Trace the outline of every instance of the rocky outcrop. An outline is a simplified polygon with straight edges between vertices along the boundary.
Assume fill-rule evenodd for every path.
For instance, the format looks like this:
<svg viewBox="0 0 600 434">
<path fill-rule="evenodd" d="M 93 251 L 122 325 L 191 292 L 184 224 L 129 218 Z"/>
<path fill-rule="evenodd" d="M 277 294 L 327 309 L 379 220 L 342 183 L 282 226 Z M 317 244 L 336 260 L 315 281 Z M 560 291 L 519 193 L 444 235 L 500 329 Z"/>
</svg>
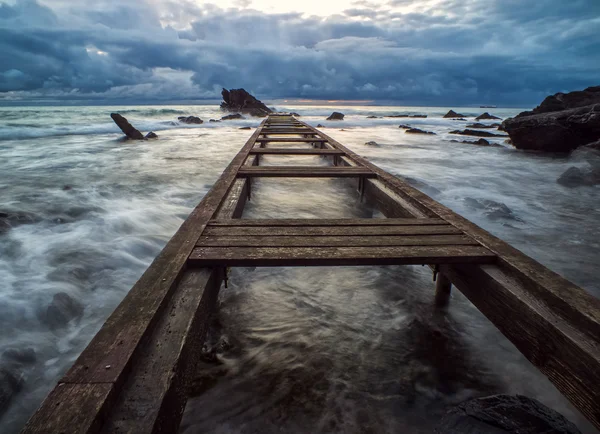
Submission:
<svg viewBox="0 0 600 434">
<path fill-rule="evenodd" d="M 510 137 L 514 146 L 519 149 L 552 152 L 569 152 L 579 147 L 597 141 L 600 137 L 600 103 L 598 104 L 558 111 L 540 113 L 523 116 L 523 114 L 506 120 L 501 124 Z"/>
<path fill-rule="evenodd" d="M 331 120 L 329 121 L 336 120 L 343 120 L 345 115 L 342 113 L 338 112 L 334 112 L 325 120 Z"/>
<path fill-rule="evenodd" d="M 471 128 L 480 129 L 488 129 L 497 128 L 501 126 L 502 125 L 497 123 L 489 125 L 488 125 L 480 123 L 473 123 L 475 124 L 470 124 L 466 125 L 466 128 L 473 129 Z"/>
<path fill-rule="evenodd" d="M 405 129 L 411 129 L 412 127 L 408 125 L 402 124 L 398 126 L 400 127 L 398 128 Z"/>
<path fill-rule="evenodd" d="M 427 115 L 415 114 L 417 115 L 389 115 L 385 117 L 392 118 L 427 118 Z"/>
<path fill-rule="evenodd" d="M 490 114 L 487 112 L 486 112 L 475 118 L 477 121 L 484 120 L 498 120 L 502 118 L 500 118 Z"/>
<path fill-rule="evenodd" d="M 421 134 L 432 135 L 436 135 L 436 133 L 432 132 L 425 131 L 417 128 L 410 128 L 405 130 L 405 133 L 414 134 Z"/>
<path fill-rule="evenodd" d="M 222 117 L 221 119 L 222 121 L 227 120 L 244 119 L 245 119 L 241 114 L 237 113 L 235 114 L 227 115 Z"/>
<path fill-rule="evenodd" d="M 462 118 L 466 117 L 466 115 L 460 114 L 452 110 L 450 110 L 447 114 L 442 117 L 445 118 Z"/>
<path fill-rule="evenodd" d="M 540 105 L 531 111 L 522 112 L 516 117 L 523 117 L 532 115 L 559 111 L 597 104 L 600 104 L 600 86 L 593 87 L 590 87 L 582 91 L 575 91 L 567 93 L 558 93 L 554 95 L 546 97 Z"/>
<path fill-rule="evenodd" d="M 116 124 L 129 139 L 139 140 L 143 140 L 144 138 L 143 134 L 129 123 L 126 118 L 117 113 L 111 113 L 111 117 Z"/>
<path fill-rule="evenodd" d="M 53 330 L 66 326 L 72 319 L 80 318 L 83 313 L 84 308 L 83 305 L 67 294 L 63 292 L 55 294 L 51 303 L 48 307 L 43 321 Z"/>
<path fill-rule="evenodd" d="M 265 117 L 273 111 L 259 100 L 242 88 L 240 89 L 230 89 L 232 90 L 223 89 L 222 92 L 223 101 L 220 106 L 222 110 L 247 114 L 259 117 Z"/>
<path fill-rule="evenodd" d="M 506 395 L 496 395 L 487 397 L 470 400 L 462 403 L 448 412 L 435 429 L 435 434 L 463 434 L 467 433 L 490 434 L 582 434 L 576 426 L 559 413 L 547 407 L 536 400 L 519 395 L 514 396 Z"/>
<path fill-rule="evenodd" d="M 317 128 L 323 128 L 325 127 L 321 124 L 319 124 L 318 123 Z"/>
<path fill-rule="evenodd" d="M 495 147 L 502 146 L 492 143 L 491 143 L 485 139 L 482 138 L 476 141 L 469 141 L 465 140 L 461 141 L 455 140 L 451 140 L 451 142 L 469 144 L 471 144 L 479 146 L 497 146 Z"/>
<path fill-rule="evenodd" d="M 482 131 L 467 129 L 463 130 L 455 130 L 450 132 L 450 134 L 454 134 L 471 136 L 482 137 L 506 137 L 506 135 L 502 135 L 491 133 L 486 131 Z"/>
<path fill-rule="evenodd" d="M 203 120 L 198 117 L 194 116 L 181 116 L 179 117 L 178 118 L 179 122 L 187 124 L 202 124 L 203 122 Z"/>
</svg>

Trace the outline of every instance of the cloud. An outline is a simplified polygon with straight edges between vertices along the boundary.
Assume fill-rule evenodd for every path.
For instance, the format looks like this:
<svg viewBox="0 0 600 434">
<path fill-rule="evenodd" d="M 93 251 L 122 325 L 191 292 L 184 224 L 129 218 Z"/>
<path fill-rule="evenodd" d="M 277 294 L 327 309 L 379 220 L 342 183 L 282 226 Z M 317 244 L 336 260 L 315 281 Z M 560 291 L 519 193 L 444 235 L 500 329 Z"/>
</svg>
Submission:
<svg viewBox="0 0 600 434">
<path fill-rule="evenodd" d="M 243 87 L 261 97 L 294 97 L 340 99 L 367 98 L 417 104 L 534 104 L 548 94 L 598 84 L 597 67 L 600 63 L 600 3 L 596 0 L 540 0 L 524 8 L 521 1 L 490 2 L 485 0 L 396 0 L 381 2 L 359 0 L 338 14 L 324 17 L 295 12 L 272 14 L 247 8 L 254 3 L 244 1 L 229 9 L 190 1 L 150 0 L 98 0 L 91 4 L 59 0 L 18 0 L 14 3 L 0 3 L 0 101 L 37 98 L 157 101 L 202 98 L 218 98 L 221 87 Z"/>
</svg>

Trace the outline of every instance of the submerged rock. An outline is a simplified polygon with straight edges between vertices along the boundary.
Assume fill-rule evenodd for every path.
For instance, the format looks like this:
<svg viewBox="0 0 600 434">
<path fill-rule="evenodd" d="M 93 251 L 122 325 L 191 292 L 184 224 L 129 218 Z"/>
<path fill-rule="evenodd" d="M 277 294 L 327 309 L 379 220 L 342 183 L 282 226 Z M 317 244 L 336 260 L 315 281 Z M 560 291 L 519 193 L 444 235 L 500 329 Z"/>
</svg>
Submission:
<svg viewBox="0 0 600 434">
<path fill-rule="evenodd" d="M 377 146 L 375 147 L 381 146 L 381 145 L 374 141 L 368 141 L 370 142 L 365 142 L 365 145 L 370 146 Z"/>
<path fill-rule="evenodd" d="M 483 137 L 506 137 L 506 135 L 502 135 L 491 133 L 486 131 L 482 131 L 467 129 L 463 130 L 455 130 L 450 132 L 450 134 L 466 135 L 470 136 Z"/>
<path fill-rule="evenodd" d="M 245 119 L 240 113 L 236 113 L 236 114 L 227 115 L 222 117 L 221 119 L 222 121 L 227 120 L 244 119 Z"/>
<path fill-rule="evenodd" d="M 425 131 L 417 128 L 408 128 L 410 129 L 406 129 L 405 133 L 414 134 L 421 134 L 432 135 L 436 135 L 436 133 L 432 132 Z"/>
<path fill-rule="evenodd" d="M 148 139 L 157 139 L 158 137 L 158 135 L 157 134 L 153 132 L 150 132 L 143 138 Z"/>
<path fill-rule="evenodd" d="M 0 234 L 7 231 L 12 228 L 23 224 L 27 224 L 39 222 L 41 220 L 39 217 L 32 213 L 16 211 L 0 211 Z"/>
<path fill-rule="evenodd" d="M 475 124 L 470 124 L 466 125 L 466 128 L 485 129 L 487 129 L 496 128 L 500 126 L 500 124 L 494 124 L 488 125 L 480 123 L 473 123 Z"/>
<path fill-rule="evenodd" d="M 83 305 L 67 294 L 63 292 L 55 294 L 51 303 L 48 307 L 43 321 L 53 330 L 66 326 L 71 320 L 76 319 L 82 316 L 84 309 Z"/>
<path fill-rule="evenodd" d="M 463 118 L 467 116 L 460 114 L 452 110 L 450 110 L 447 114 L 442 117 L 445 118 Z"/>
<path fill-rule="evenodd" d="M 399 126 L 399 128 L 404 129 L 412 129 L 412 127 L 408 125 L 403 124 Z"/>
<path fill-rule="evenodd" d="M 220 106 L 222 110 L 233 112 L 237 112 L 259 117 L 265 117 L 273 111 L 259 100 L 242 88 L 238 89 L 230 89 L 232 90 L 222 89 L 222 95 L 223 101 Z"/>
<path fill-rule="evenodd" d="M 385 117 L 392 118 L 427 118 L 427 115 L 417 114 L 415 115 L 389 115 Z"/>
<path fill-rule="evenodd" d="M 510 137 L 514 146 L 519 149 L 553 152 L 568 152 L 597 140 L 600 136 L 600 104 L 586 106 L 559 111 L 545 112 L 528 115 L 521 114 L 516 117 L 505 120 L 502 125 Z"/>
<path fill-rule="evenodd" d="M 143 134 L 129 123 L 126 118 L 117 113 L 111 113 L 111 117 L 116 124 L 128 138 L 138 140 L 143 140 L 144 138 Z"/>
<path fill-rule="evenodd" d="M 321 124 L 319 124 L 318 123 L 317 128 L 323 128 L 325 127 Z"/>
<path fill-rule="evenodd" d="M 245 126 L 247 127 L 241 127 L 238 129 L 243 130 L 249 130 L 253 128 L 249 127 Z"/>
<path fill-rule="evenodd" d="M 209 122 L 222 122 L 220 120 L 210 119 Z"/>
<path fill-rule="evenodd" d="M 376 119 L 380 117 L 376 116 L 370 115 L 372 116 L 367 116 L 367 119 Z"/>
<path fill-rule="evenodd" d="M 437 426 L 435 433 L 440 434 L 464 434 L 468 433 L 483 434 L 582 434 L 576 426 L 559 413 L 547 407 L 536 400 L 520 395 L 513 396 L 509 395 L 496 395 L 487 397 L 474 399 L 462 403 L 448 412 Z"/>
<path fill-rule="evenodd" d="M 3 414 L 16 394 L 22 389 L 23 381 L 22 376 L 19 372 L 11 370 L 5 366 L 0 366 L 0 416 Z"/>
<path fill-rule="evenodd" d="M 501 146 L 493 143 L 491 143 L 485 139 L 482 138 L 476 141 L 472 141 L 462 140 L 464 141 L 451 140 L 451 142 L 462 143 L 467 144 L 471 144 L 479 146 L 496 146 L 496 147 Z"/>
<path fill-rule="evenodd" d="M 585 170 L 574 166 L 568 169 L 557 179 L 557 183 L 566 187 L 572 188 L 582 186 L 591 186 L 600 184 L 600 171 L 592 169 Z"/>
<path fill-rule="evenodd" d="M 513 220 L 522 221 L 513 214 L 512 210 L 502 203 L 497 202 L 492 200 L 484 199 L 465 198 L 464 201 L 466 205 L 473 209 L 482 210 L 484 215 L 485 215 L 492 220 L 503 219 L 509 219 Z"/>
<path fill-rule="evenodd" d="M 343 120 L 345 115 L 339 112 L 334 112 L 325 120 Z"/>
<path fill-rule="evenodd" d="M 187 124 L 202 124 L 203 122 L 203 120 L 198 117 L 194 116 L 181 116 L 177 119 L 181 122 Z"/>
<path fill-rule="evenodd" d="M 479 116 L 475 118 L 477 121 L 482 120 L 497 120 L 502 119 L 498 117 L 490 114 L 487 112 L 485 112 Z"/>
</svg>

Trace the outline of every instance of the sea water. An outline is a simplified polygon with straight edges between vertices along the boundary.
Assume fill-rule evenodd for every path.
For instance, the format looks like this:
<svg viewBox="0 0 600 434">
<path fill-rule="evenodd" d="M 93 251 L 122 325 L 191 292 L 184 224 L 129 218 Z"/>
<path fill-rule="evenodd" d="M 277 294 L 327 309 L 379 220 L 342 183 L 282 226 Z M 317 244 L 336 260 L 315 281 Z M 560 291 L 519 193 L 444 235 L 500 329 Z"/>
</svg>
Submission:
<svg viewBox="0 0 600 434">
<path fill-rule="evenodd" d="M 204 365 L 193 385 L 199 396 L 190 400 L 180 429 L 184 432 L 430 432 L 447 409 L 465 399 L 497 393 L 518 393 L 536 398 L 575 421 L 583 432 L 596 432 L 566 400 L 457 290 L 447 311 L 433 309 L 433 279 L 428 267 L 397 267 L 281 268 L 234 269 L 228 289 L 222 289 L 207 344 L 218 346 L 218 363 Z M 1 357 L 0 366 L 19 380 L 19 390 L 0 419 L 0 432 L 17 432 L 81 351 L 249 137 L 259 118 L 209 123 L 222 116 L 216 105 L 184 106 L 54 107 L 0 107 L 0 217 L 9 222 L 0 227 L 0 357 L 15 350 L 35 355 L 20 363 Z M 340 106 L 289 105 L 280 101 L 276 108 L 298 112 L 310 125 L 322 124 L 325 132 L 384 169 L 407 180 L 421 190 L 600 298 L 600 187 L 566 188 L 555 181 L 569 166 L 586 167 L 586 157 L 533 154 L 515 150 L 501 137 L 487 139 L 499 147 L 483 147 L 449 141 L 478 140 L 449 133 L 464 128 L 468 122 L 441 118 L 451 108 L 470 117 L 487 110 L 504 119 L 522 110 L 448 107 Z M 368 217 L 375 214 L 343 180 L 329 179 L 258 180 L 243 216 L 253 218 L 317 218 Z M 142 132 L 156 131 L 159 140 L 126 142 L 108 115 L 119 112 Z M 69 323 L 56 325 L 49 318 L 49 307 L 56 294 L 66 294 L 76 307 Z M 260 164 L 327 164 L 323 158 L 268 156 Z M 197 115 L 206 121 L 201 125 L 182 125 L 177 116 Z M 406 134 L 400 123 L 437 133 L 428 136 Z M 399 114 L 427 114 L 428 118 L 366 118 Z M 324 120 L 334 110 L 347 114 L 342 122 Z"/>
</svg>

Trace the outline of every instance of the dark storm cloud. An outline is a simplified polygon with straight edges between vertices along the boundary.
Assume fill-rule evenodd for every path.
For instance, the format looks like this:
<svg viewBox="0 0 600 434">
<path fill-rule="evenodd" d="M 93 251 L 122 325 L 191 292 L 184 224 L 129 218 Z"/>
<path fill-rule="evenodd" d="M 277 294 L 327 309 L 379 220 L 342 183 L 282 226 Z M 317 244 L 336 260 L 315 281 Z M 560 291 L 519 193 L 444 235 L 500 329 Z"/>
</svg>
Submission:
<svg viewBox="0 0 600 434">
<path fill-rule="evenodd" d="M 46 0 L 43 5 L 33 0 L 19 0 L 0 6 L 0 99 L 54 98 L 63 99 L 91 98 L 100 99 L 138 98 L 164 100 L 217 97 L 221 87 L 245 87 L 263 97 L 341 98 L 398 100 L 407 103 L 448 104 L 473 103 L 532 104 L 549 93 L 575 89 L 599 83 L 600 47 L 600 1 L 583 1 L 541 0 L 524 6 L 522 1 L 448 0 L 393 0 L 385 4 L 358 0 L 342 13 L 325 18 L 294 13 L 269 14 L 247 9 L 226 9 L 192 2 L 100 0 L 89 6 L 58 0 Z M 394 9 L 411 4 L 411 9 Z"/>
</svg>

